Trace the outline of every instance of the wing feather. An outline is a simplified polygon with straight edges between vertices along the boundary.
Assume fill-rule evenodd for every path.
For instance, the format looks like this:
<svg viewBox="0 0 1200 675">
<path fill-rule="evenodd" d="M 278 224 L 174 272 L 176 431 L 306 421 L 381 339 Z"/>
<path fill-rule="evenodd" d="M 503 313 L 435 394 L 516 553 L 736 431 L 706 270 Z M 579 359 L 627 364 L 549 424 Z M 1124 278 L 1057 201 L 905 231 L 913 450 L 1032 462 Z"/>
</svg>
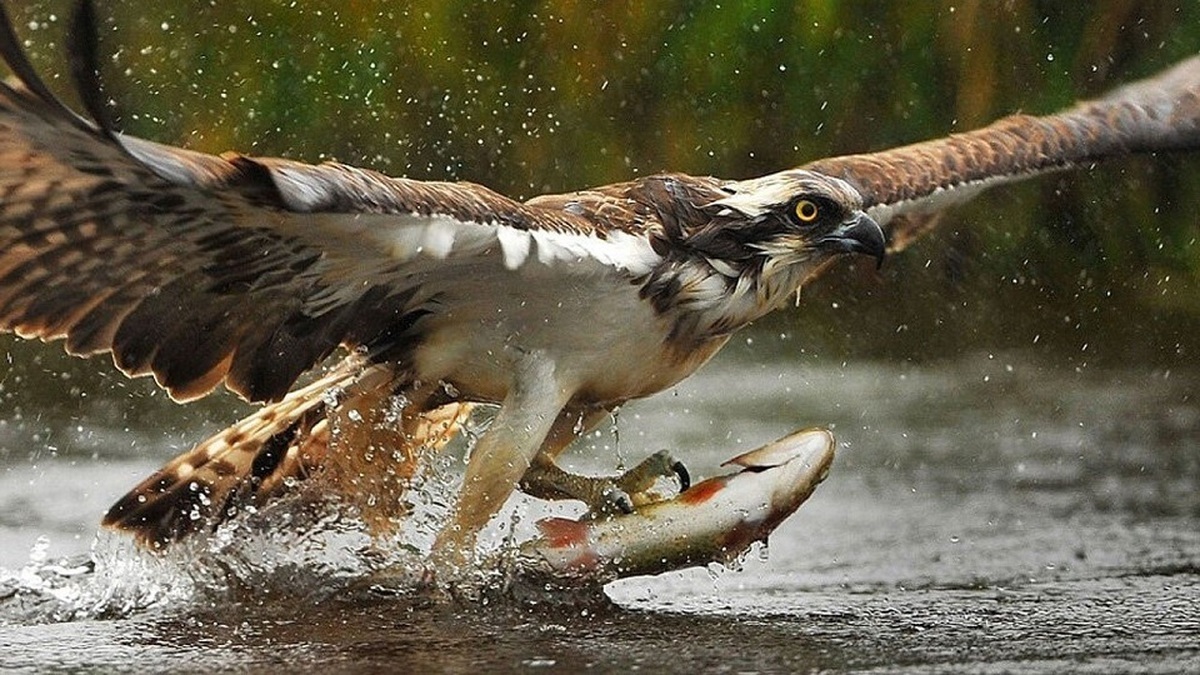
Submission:
<svg viewBox="0 0 1200 675">
<path fill-rule="evenodd" d="M 528 261 L 529 231 L 542 228 L 587 241 L 569 246 L 571 256 L 603 249 L 608 235 L 577 215 L 513 201 L 478 185 L 399 179 L 335 163 L 317 165 L 232 154 L 212 156 L 122 135 L 112 128 L 96 69 L 98 51 L 90 3 L 84 2 L 71 23 L 71 71 L 91 119 L 76 114 L 55 97 L 27 60 L 0 6 L 0 53 L 16 80 L 0 84 L 0 329 L 46 340 L 65 339 L 67 350 L 80 356 L 111 352 L 116 365 L 131 376 L 151 375 L 178 400 L 202 396 L 221 384 L 250 400 L 280 400 L 300 375 L 340 346 L 392 347 L 414 338 L 414 325 L 429 312 L 439 282 L 478 269 L 485 257 L 512 268 Z M 617 255 L 598 256 L 609 271 L 624 275 Z"/>
<path fill-rule="evenodd" d="M 875 153 L 827 158 L 800 167 L 844 179 L 861 191 L 867 211 L 882 224 L 896 217 L 927 214 L 964 201 L 990 187 L 1050 171 L 1087 164 L 1128 153 L 1200 148 L 1200 57 L 1193 57 L 1151 78 L 1115 90 L 1103 98 L 1081 103 L 1063 112 L 1049 116 L 1010 115 L 982 129 Z M 925 219 L 901 220 L 898 225 L 924 225 Z"/>
</svg>

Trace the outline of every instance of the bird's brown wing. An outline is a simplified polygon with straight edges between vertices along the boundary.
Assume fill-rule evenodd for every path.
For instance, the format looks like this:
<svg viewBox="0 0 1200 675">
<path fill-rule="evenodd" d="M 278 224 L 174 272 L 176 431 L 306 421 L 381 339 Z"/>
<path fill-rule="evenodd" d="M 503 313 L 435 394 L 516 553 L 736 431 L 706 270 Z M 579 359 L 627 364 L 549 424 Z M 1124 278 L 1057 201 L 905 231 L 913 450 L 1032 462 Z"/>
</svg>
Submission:
<svg viewBox="0 0 1200 675">
<path fill-rule="evenodd" d="M 0 53 L 15 78 L 0 85 L 0 330 L 45 340 L 65 339 L 67 351 L 81 356 L 111 352 L 118 367 L 131 376 L 150 374 L 179 401 L 202 396 L 221 384 L 252 401 L 281 399 L 300 374 L 342 345 L 378 348 L 413 337 L 405 333 L 437 302 L 437 280 L 467 276 L 482 264 L 516 267 L 527 259 L 569 255 L 601 239 L 582 218 L 521 204 L 475 184 L 408 181 L 334 163 L 316 166 L 284 160 L 196 153 L 118 134 L 109 123 L 97 76 L 96 40 L 89 2 L 72 19 L 71 68 L 90 119 L 70 111 L 37 77 L 0 6 Z M 614 250 L 600 264 L 619 267 L 621 256 Z"/>
<path fill-rule="evenodd" d="M 847 180 L 863 194 L 865 208 L 880 224 L 890 224 L 893 245 L 903 247 L 931 228 L 932 215 L 944 208 L 965 201 L 989 187 L 1042 173 L 1091 163 L 1123 154 L 1200 148 L 1200 57 L 1192 57 L 1153 77 L 1117 89 L 1102 97 L 1049 116 L 1012 115 L 978 130 L 880 152 L 822 159 L 800 167 Z"/>
</svg>

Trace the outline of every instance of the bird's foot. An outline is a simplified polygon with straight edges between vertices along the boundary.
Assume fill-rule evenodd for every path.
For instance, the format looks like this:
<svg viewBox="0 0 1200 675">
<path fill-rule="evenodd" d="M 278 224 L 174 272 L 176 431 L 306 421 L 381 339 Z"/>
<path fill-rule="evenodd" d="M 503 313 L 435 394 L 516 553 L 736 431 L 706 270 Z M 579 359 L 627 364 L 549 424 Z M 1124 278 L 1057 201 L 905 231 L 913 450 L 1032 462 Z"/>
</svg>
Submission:
<svg viewBox="0 0 1200 675">
<path fill-rule="evenodd" d="M 659 478 L 675 479 L 680 493 L 690 488 L 690 475 L 682 462 L 676 459 L 666 450 L 660 450 L 647 458 L 615 479 L 616 485 L 632 498 L 635 506 L 662 500 L 664 497 L 654 491 Z"/>
<path fill-rule="evenodd" d="M 653 454 L 634 467 L 617 476 L 601 477 L 584 476 L 566 472 L 551 462 L 534 463 L 521 482 L 521 489 L 532 496 L 548 499 L 577 499 L 587 504 L 591 517 L 631 513 L 640 506 L 665 499 L 656 489 L 660 478 L 675 479 L 681 492 L 690 487 L 690 477 L 685 466 L 664 449 Z"/>
</svg>

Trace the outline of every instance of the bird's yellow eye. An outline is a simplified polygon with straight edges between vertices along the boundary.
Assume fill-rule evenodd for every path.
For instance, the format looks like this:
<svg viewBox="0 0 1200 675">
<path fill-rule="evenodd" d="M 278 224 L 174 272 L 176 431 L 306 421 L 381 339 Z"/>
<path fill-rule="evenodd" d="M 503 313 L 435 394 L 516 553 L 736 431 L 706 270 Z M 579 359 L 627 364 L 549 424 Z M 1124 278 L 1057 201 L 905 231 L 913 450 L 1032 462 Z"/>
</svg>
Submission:
<svg viewBox="0 0 1200 675">
<path fill-rule="evenodd" d="M 804 223 L 810 223 L 816 220 L 819 214 L 819 207 L 814 201 L 803 199 L 796 203 L 795 208 L 795 213 L 798 219 Z"/>
</svg>

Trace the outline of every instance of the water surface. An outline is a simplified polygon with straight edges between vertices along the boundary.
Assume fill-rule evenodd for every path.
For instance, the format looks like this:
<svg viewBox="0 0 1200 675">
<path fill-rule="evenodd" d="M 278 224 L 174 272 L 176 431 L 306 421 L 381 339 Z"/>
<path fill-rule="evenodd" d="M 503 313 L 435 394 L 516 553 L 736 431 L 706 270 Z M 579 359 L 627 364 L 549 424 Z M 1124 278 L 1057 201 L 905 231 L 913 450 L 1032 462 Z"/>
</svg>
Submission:
<svg viewBox="0 0 1200 675">
<path fill-rule="evenodd" d="M 0 665 L 7 670 L 178 670 L 384 667 L 457 671 L 488 669 L 695 672 L 976 670 L 1177 671 L 1200 665 L 1200 407 L 1195 398 L 1199 373 L 1193 369 L 1059 368 L 1028 354 L 967 354 L 953 361 L 917 365 L 858 362 L 850 365 L 754 358 L 735 350 L 674 390 L 627 407 L 618 417 L 619 439 L 608 430 L 572 456 L 579 469 L 605 470 L 661 447 L 676 448 L 698 474 L 711 475 L 723 459 L 803 425 L 830 424 L 843 444 L 830 477 L 810 501 L 775 533 L 764 556 L 752 555 L 740 571 L 693 570 L 612 583 L 605 591 L 613 606 L 563 604 L 443 606 L 339 593 L 332 577 L 323 592 L 322 569 L 256 579 L 254 589 L 200 591 L 111 541 L 103 542 L 100 573 L 64 580 L 48 571 L 57 560 L 90 551 L 99 514 L 117 496 L 174 450 L 150 428 L 109 429 L 101 422 L 45 420 L 34 441 L 30 424 L 7 424 L 0 496 Z M 181 436 L 223 421 L 182 422 Z"/>
</svg>

